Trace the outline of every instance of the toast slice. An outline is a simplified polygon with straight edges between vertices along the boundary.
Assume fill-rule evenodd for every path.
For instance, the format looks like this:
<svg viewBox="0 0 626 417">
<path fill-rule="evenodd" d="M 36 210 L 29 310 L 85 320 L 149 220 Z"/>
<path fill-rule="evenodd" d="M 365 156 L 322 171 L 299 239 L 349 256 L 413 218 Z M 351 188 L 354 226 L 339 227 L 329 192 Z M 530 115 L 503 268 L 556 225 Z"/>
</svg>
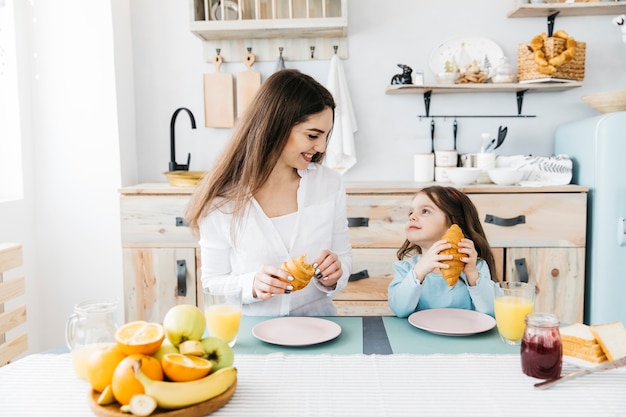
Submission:
<svg viewBox="0 0 626 417">
<path fill-rule="evenodd" d="M 588 326 L 582 323 L 576 323 L 571 325 L 562 327 L 560 331 L 563 351 L 563 355 L 580 359 L 592 363 L 599 363 L 607 361 L 607 357 Z"/>
<path fill-rule="evenodd" d="M 609 361 L 613 361 L 621 358 L 626 357 L 626 329 L 620 320 L 614 322 L 589 326 L 590 330 L 606 355 Z"/>
</svg>

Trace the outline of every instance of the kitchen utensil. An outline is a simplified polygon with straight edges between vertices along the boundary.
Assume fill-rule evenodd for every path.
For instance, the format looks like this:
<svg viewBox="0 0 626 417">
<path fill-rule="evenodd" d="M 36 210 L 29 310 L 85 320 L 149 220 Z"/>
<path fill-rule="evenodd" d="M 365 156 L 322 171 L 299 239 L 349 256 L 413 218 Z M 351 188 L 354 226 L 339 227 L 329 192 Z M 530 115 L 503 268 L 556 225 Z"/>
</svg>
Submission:
<svg viewBox="0 0 626 417">
<path fill-rule="evenodd" d="M 578 371 L 569 374 L 555 379 L 549 380 L 534 384 L 534 387 L 538 389 L 546 389 L 556 384 L 592 373 L 618 368 L 626 366 L 626 357 L 613 361 L 605 363 L 595 368 L 591 368 Z"/>
<path fill-rule="evenodd" d="M 458 124 L 456 118 L 453 122 L 453 149 L 455 150 L 457 149 L 456 144 L 458 128 Z"/>
<path fill-rule="evenodd" d="M 283 47 L 279 47 L 279 57 L 277 61 L 276 67 L 276 71 L 279 71 L 286 68 L 283 56 Z"/>
<path fill-rule="evenodd" d="M 478 153 L 486 153 L 488 149 L 490 142 L 488 133 L 483 133 L 482 132 L 481 137 L 482 138 L 480 152 Z"/>
<path fill-rule="evenodd" d="M 507 134 L 508 129 L 505 125 L 505 127 L 499 126 L 496 144 L 495 145 L 494 150 L 501 146 L 505 139 Z"/>
<path fill-rule="evenodd" d="M 244 57 L 244 62 L 248 69 L 237 74 L 237 117 L 240 117 L 251 102 L 261 85 L 261 73 L 257 71 L 253 71 L 251 68 L 255 61 L 255 57 L 251 52 L 251 48 L 248 48 L 248 52 Z"/>
<path fill-rule="evenodd" d="M 223 59 L 218 52 L 213 61 L 216 69 L 215 73 L 204 74 L 203 78 L 204 84 L 205 127 L 230 128 L 234 126 L 234 107 L 233 84 L 233 79 L 231 74 L 221 73 L 220 69 Z"/>
<path fill-rule="evenodd" d="M 435 124 L 434 119 L 431 119 L 430 129 L 431 139 L 431 152 L 434 152 L 434 146 L 435 128 Z"/>
</svg>

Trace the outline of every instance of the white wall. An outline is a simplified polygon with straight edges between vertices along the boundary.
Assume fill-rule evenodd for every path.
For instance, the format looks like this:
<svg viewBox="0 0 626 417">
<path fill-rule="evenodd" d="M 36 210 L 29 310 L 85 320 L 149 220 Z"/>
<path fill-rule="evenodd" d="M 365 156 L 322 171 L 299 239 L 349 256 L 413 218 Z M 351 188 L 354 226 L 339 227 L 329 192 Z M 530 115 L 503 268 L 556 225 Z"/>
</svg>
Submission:
<svg viewBox="0 0 626 417">
<path fill-rule="evenodd" d="M 120 134 L 117 113 L 111 2 L 106 0 L 85 2 L 81 0 L 65 0 L 53 2 L 16 2 L 17 32 L 21 119 L 23 128 L 25 200 L 0 205 L 1 241 L 22 242 L 24 249 L 24 273 L 27 284 L 27 309 L 30 352 L 64 345 L 64 326 L 76 303 L 88 299 L 122 297 L 122 271 L 121 264 L 118 190 L 121 184 L 120 149 Z"/>
<path fill-rule="evenodd" d="M 24 243 L 31 352 L 63 345 L 64 324 L 76 302 L 97 297 L 122 297 L 122 283 L 118 187 L 139 182 L 163 182 L 169 159 L 169 122 L 177 107 L 188 106 L 197 117 L 198 129 L 192 131 L 184 113 L 177 124 L 178 162 L 183 162 L 188 151 L 192 154 L 192 169 L 210 169 L 231 130 L 203 128 L 202 73 L 213 71 L 212 65 L 203 61 L 202 42 L 189 31 L 189 2 L 178 0 L 58 0 L 29 2 L 17 1 L 19 62 L 25 192 L 24 201 L 0 204 L 0 240 Z M 346 180 L 411 180 L 412 172 L 411 153 L 429 149 L 429 122 L 416 118 L 424 112 L 421 95 L 385 96 L 384 91 L 400 62 L 425 71 L 427 82 L 434 82 L 428 67 L 429 54 L 441 43 L 456 36 L 479 35 L 494 39 L 509 57 L 516 57 L 516 45 L 547 29 L 545 18 L 509 19 L 505 17 L 515 1 L 491 0 L 486 1 L 442 0 L 428 2 L 349 0 L 349 57 L 344 64 L 359 125 L 357 140 L 358 164 L 345 175 Z M 460 119 L 458 145 L 460 152 L 476 151 L 482 130 L 495 133 L 500 124 L 509 126 L 509 137 L 500 150 L 502 154 L 528 153 L 546 155 L 552 152 L 554 130 L 560 123 L 597 114 L 579 99 L 586 93 L 624 88 L 626 84 L 626 46 L 617 27 L 610 24 L 612 16 L 558 18 L 556 27 L 587 43 L 587 75 L 582 88 L 562 93 L 527 93 L 523 113 L 538 115 L 533 119 Z M 515 94 L 435 95 L 431 109 L 432 113 L 516 113 Z M 286 55 L 287 67 L 300 69 L 326 82 L 328 61 L 291 62 Z M 437 120 L 437 144 L 443 146 L 451 142 L 451 120 Z M 258 62 L 254 67 L 266 78 L 275 69 L 275 62 Z M 241 62 L 223 64 L 221 71 L 235 73 L 245 69 Z"/>
<path fill-rule="evenodd" d="M 383 92 L 394 74 L 400 72 L 397 63 L 409 64 L 414 70 L 423 69 L 427 82 L 434 83 L 434 76 L 427 65 L 431 52 L 446 40 L 461 36 L 484 36 L 497 42 L 512 62 L 516 63 L 517 45 L 526 42 L 547 28 L 546 18 L 507 18 L 507 14 L 513 7 L 515 0 L 468 1 L 464 0 L 408 1 L 348 0 L 349 57 L 344 64 L 359 127 L 356 137 L 358 162 L 345 176 L 346 180 L 412 180 L 412 153 L 430 150 L 430 120 L 419 120 L 417 114 L 425 114 L 422 95 L 387 95 Z M 230 129 L 203 128 L 202 73 L 215 71 L 212 62 L 204 62 L 202 42 L 189 31 L 189 9 L 175 0 L 162 0 L 157 3 L 151 0 L 136 0 L 131 3 L 137 115 L 137 141 L 140 182 L 163 182 L 169 159 L 169 121 L 174 110 L 181 106 L 189 107 L 198 120 L 199 128 L 193 132 L 185 115 L 177 121 L 177 162 L 184 163 L 187 153 L 192 152 L 191 169 L 208 170 L 230 134 Z M 583 103 L 580 97 L 587 93 L 626 88 L 626 44 L 622 42 L 620 29 L 611 23 L 613 16 L 586 16 L 582 17 L 556 17 L 556 29 L 564 29 L 572 36 L 587 43 L 586 76 L 583 87 L 561 93 L 529 93 L 525 95 L 523 113 L 538 116 L 531 118 L 459 119 L 458 146 L 460 152 L 477 152 L 483 130 L 495 136 L 499 125 L 509 126 L 507 140 L 498 151 L 502 155 L 523 154 L 548 155 L 552 153 L 554 128 L 564 122 L 598 114 Z M 433 95 L 430 114 L 516 114 L 517 106 L 514 92 L 460 95 Z M 287 67 L 300 69 L 326 82 L 329 66 L 327 61 L 290 62 L 286 54 Z M 452 146 L 452 120 L 436 119 L 436 146 L 442 148 Z M 235 74 L 246 69 L 240 60 L 223 64 L 220 71 Z M 261 71 L 264 79 L 274 71 L 275 61 L 254 63 L 254 69 Z"/>
</svg>

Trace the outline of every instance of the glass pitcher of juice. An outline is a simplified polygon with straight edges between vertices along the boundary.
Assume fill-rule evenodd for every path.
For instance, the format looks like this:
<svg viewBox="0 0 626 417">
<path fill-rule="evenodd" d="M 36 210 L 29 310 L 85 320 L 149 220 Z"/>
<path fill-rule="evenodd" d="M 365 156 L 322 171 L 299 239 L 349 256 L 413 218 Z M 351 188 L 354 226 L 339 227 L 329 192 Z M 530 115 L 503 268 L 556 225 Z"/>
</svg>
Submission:
<svg viewBox="0 0 626 417">
<path fill-rule="evenodd" d="M 66 342 L 71 353 L 72 363 L 76 374 L 79 378 L 87 379 L 87 362 L 91 353 L 98 348 L 115 343 L 114 335 L 118 327 L 115 320 L 115 315 L 118 305 L 118 299 L 111 299 L 109 300 L 91 300 L 82 302 L 75 305 L 74 312 L 69 318 L 66 324 Z"/>
</svg>

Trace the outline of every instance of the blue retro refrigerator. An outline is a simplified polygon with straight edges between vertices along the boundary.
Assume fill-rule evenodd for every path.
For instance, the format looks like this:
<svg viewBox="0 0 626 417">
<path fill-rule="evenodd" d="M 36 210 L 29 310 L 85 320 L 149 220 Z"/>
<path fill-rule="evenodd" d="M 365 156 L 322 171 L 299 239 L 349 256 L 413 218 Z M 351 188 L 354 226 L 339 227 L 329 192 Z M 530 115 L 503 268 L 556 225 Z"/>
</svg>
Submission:
<svg viewBox="0 0 626 417">
<path fill-rule="evenodd" d="M 597 324 L 621 320 L 626 326 L 626 231 L 625 227 L 626 209 L 626 112 L 617 112 L 568 123 L 558 127 L 555 134 L 555 154 L 568 154 L 573 162 L 573 176 L 572 183 L 588 187 L 588 212 L 585 285 L 585 304 L 584 321 L 588 324 Z"/>
</svg>

